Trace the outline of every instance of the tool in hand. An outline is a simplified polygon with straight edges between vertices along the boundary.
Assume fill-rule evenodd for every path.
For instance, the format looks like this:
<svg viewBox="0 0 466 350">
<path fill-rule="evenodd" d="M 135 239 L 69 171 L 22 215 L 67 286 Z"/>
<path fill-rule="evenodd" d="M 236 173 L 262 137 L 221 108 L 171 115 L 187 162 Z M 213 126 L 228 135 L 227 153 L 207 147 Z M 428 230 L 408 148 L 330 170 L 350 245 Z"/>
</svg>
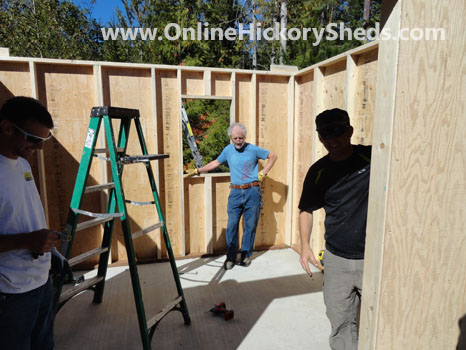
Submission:
<svg viewBox="0 0 466 350">
<path fill-rule="evenodd" d="M 66 232 L 52 231 L 53 233 L 57 234 L 60 240 L 67 242 L 71 240 L 71 236 L 70 234 Z M 42 254 L 44 253 L 32 253 L 33 258 L 36 259 L 40 256 L 44 255 Z"/>
<path fill-rule="evenodd" d="M 215 304 L 209 311 L 213 313 L 215 315 L 223 315 L 225 321 L 226 320 L 227 321 L 233 319 L 234 317 L 234 311 L 232 310 L 228 310 L 226 309 L 226 305 L 224 302 L 220 302 L 220 303 Z"/>
<path fill-rule="evenodd" d="M 323 272 L 324 271 L 324 267 L 323 258 L 325 250 L 320 250 L 318 254 L 318 263 L 319 263 L 317 267 L 318 268 Z"/>
</svg>

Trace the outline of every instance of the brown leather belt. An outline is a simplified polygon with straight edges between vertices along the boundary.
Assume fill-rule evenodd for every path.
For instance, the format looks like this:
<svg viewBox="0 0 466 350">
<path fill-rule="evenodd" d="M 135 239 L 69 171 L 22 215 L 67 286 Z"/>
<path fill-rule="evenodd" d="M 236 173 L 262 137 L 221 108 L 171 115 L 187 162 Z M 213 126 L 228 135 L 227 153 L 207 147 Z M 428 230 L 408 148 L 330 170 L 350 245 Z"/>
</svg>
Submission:
<svg viewBox="0 0 466 350">
<path fill-rule="evenodd" d="M 247 189 L 255 186 L 259 186 L 260 185 L 259 181 L 256 181 L 248 184 L 238 185 L 230 184 L 230 188 L 235 189 Z"/>
</svg>

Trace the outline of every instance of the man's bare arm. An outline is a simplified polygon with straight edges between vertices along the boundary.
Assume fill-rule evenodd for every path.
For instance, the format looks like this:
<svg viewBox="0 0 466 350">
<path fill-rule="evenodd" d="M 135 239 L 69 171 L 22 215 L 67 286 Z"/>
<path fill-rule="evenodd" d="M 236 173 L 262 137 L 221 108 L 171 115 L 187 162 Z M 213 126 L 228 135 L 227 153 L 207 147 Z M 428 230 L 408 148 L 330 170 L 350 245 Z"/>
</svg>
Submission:
<svg viewBox="0 0 466 350">
<path fill-rule="evenodd" d="M 316 257 L 310 246 L 310 239 L 312 230 L 313 220 L 313 216 L 312 212 L 301 211 L 299 215 L 300 242 L 301 246 L 300 261 L 302 268 L 307 272 L 309 276 L 312 276 L 312 273 L 310 269 L 309 263 L 317 267 L 319 267 Z"/>
</svg>

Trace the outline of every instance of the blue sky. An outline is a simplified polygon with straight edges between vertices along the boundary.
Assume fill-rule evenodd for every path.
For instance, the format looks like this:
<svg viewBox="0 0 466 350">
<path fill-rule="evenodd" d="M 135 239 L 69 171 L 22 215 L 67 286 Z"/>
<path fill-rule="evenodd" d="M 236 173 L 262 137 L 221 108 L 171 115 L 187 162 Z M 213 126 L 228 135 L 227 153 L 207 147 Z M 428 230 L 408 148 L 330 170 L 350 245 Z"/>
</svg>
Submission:
<svg viewBox="0 0 466 350">
<path fill-rule="evenodd" d="M 114 0 L 116 1 L 108 0 L 95 0 L 94 4 L 91 3 L 91 0 L 73 0 L 73 3 L 79 6 L 84 7 L 88 5 L 93 8 L 92 13 L 92 17 L 100 20 L 101 24 L 105 24 L 113 18 L 116 8 L 123 10 L 123 6 L 120 0 Z"/>
</svg>

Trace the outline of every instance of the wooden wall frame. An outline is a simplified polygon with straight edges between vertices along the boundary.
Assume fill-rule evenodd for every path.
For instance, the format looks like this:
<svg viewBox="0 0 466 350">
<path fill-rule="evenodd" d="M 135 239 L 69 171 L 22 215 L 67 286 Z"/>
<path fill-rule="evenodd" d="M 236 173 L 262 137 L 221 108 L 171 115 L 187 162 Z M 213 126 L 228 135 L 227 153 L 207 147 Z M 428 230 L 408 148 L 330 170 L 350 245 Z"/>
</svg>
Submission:
<svg viewBox="0 0 466 350">
<path fill-rule="evenodd" d="M 463 319 L 462 338 L 466 338 L 466 255 L 465 156 L 465 59 L 466 32 L 463 25 L 466 6 L 465 0 L 433 1 L 391 0 L 391 12 L 385 7 L 386 26 L 395 34 L 403 27 L 446 28 L 448 40 L 411 42 L 398 39 L 370 43 L 299 71 L 252 71 L 248 70 L 8 57 L 0 57 L 0 103 L 13 96 L 22 95 L 36 97 L 46 105 L 55 120 L 54 138 L 32 163 L 50 227 L 59 230 L 63 228 L 91 107 L 97 105 L 110 105 L 139 109 L 149 150 L 155 153 L 170 153 L 170 158 L 155 165 L 155 172 L 174 252 L 177 257 L 225 253 L 226 206 L 229 180 L 225 175 L 210 174 L 186 179 L 182 172 L 180 102 L 182 97 L 231 99 L 231 120 L 243 123 L 248 128 L 248 141 L 276 152 L 279 159 L 264 183 L 264 204 L 256 238 L 256 250 L 290 246 L 299 251 L 298 206 L 303 179 L 310 165 L 324 154 L 315 133 L 314 116 L 327 108 L 341 107 L 348 110 L 355 130 L 353 143 L 373 144 L 360 337 L 359 349 L 452 349 L 459 344 L 458 320 Z M 165 258 L 160 232 L 155 232 L 135 242 L 137 256 L 140 261 Z M 72 255 L 87 250 L 100 239 L 101 231 L 88 231 L 77 240 Z M 311 245 L 315 252 L 323 247 L 323 212 L 316 215 Z M 144 193 L 145 186 L 134 171 L 124 174 L 132 180 L 125 185 L 126 192 Z M 98 163 L 91 173 L 91 182 L 106 183 L 109 169 Z M 144 227 L 152 212 L 131 213 L 132 225 Z M 111 252 L 113 261 L 125 259 L 119 234 Z M 86 203 L 98 211 L 103 208 L 105 193 L 98 197 L 91 197 Z M 130 152 L 138 152 L 130 142 Z"/>
</svg>

